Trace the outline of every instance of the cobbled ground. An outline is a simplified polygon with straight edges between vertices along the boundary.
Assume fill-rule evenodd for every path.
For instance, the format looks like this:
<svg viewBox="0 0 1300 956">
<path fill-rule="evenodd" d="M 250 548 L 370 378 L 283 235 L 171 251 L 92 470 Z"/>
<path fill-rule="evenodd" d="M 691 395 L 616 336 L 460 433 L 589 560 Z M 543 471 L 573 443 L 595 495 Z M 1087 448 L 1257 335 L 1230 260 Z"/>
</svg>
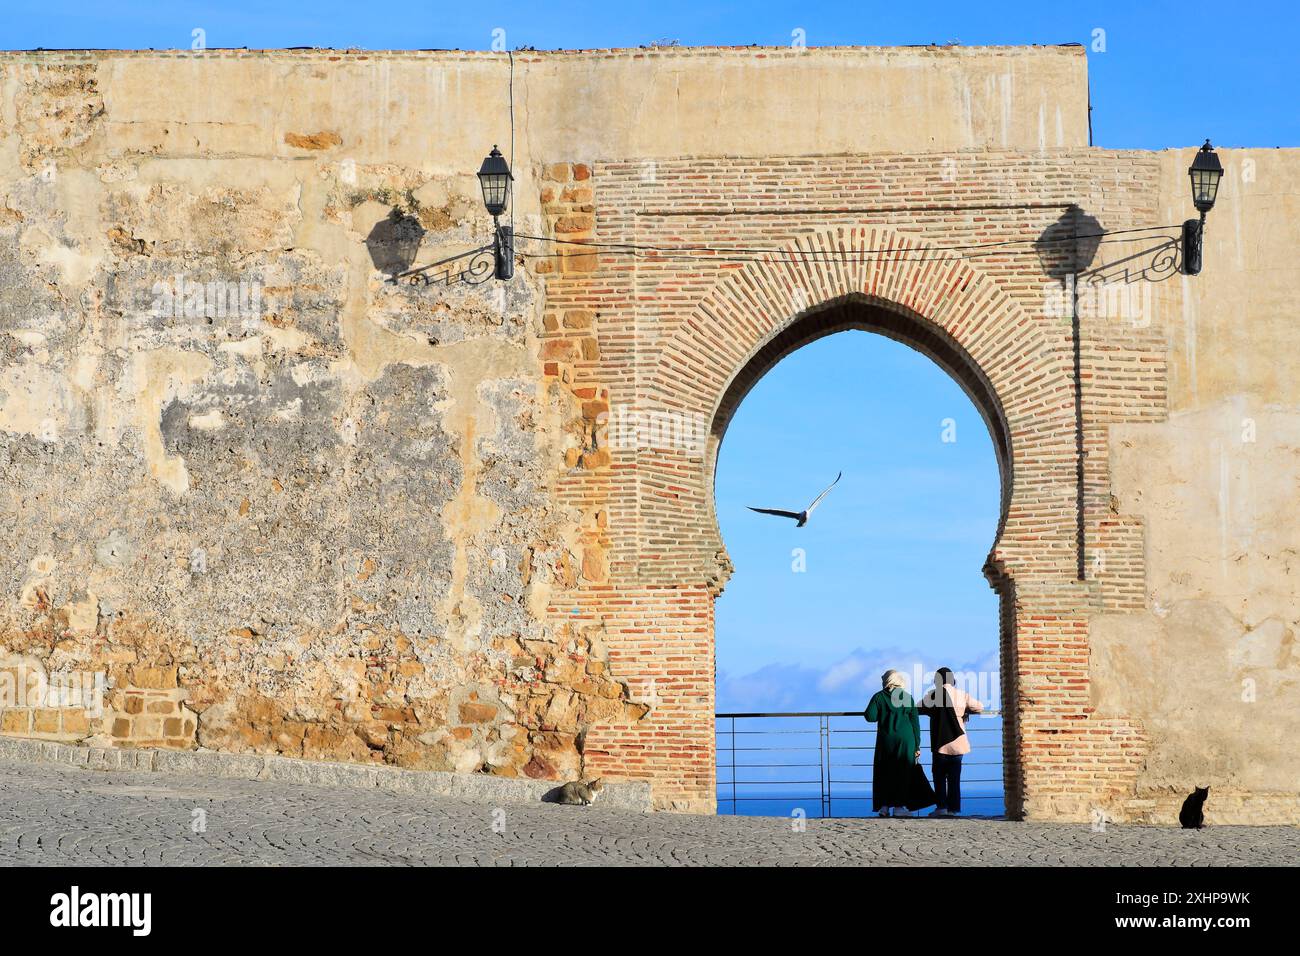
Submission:
<svg viewBox="0 0 1300 956">
<path fill-rule="evenodd" d="M 759 865 L 763 866 L 964 864 L 1033 866 L 1124 865 L 1174 866 L 1300 864 L 1300 827 L 1213 827 L 1197 832 L 1168 827 L 1109 825 L 1100 833 L 1088 826 L 967 819 L 859 819 L 809 820 L 801 833 L 790 819 L 641 814 L 596 806 L 503 805 L 254 781 L 86 770 L 59 765 L 0 762 L 0 863 L 8 865 L 396 865 L 553 866 L 576 865 Z"/>
</svg>

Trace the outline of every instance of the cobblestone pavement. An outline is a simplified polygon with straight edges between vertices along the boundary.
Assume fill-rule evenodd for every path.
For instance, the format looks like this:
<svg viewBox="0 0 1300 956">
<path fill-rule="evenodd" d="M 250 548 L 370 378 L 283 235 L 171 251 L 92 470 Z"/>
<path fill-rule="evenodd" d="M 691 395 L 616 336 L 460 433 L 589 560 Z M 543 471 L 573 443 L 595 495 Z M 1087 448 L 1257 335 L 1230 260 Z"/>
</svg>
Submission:
<svg viewBox="0 0 1300 956">
<path fill-rule="evenodd" d="M 1300 827 L 1216 827 L 1198 831 L 1110 824 L 1102 834 L 1085 825 L 1030 824 L 985 820 L 807 820 L 806 832 L 793 832 L 790 820 L 778 818 L 693 817 L 547 805 L 502 805 L 402 796 L 374 791 L 296 786 L 282 783 L 87 770 L 57 765 L 0 762 L 0 864 L 23 865 L 414 865 L 437 864 L 484 865 L 867 865 L 949 863 L 1036 865 L 1095 865 L 1300 864 Z M 195 834 L 192 824 L 204 816 L 206 829 Z"/>
</svg>

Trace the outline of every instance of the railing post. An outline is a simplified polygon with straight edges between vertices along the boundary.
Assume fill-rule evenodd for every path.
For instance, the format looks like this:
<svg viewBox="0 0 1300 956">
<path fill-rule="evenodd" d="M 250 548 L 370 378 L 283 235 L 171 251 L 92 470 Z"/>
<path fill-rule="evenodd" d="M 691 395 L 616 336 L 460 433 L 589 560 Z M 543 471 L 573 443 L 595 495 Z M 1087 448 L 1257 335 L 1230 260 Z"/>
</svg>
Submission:
<svg viewBox="0 0 1300 956">
<path fill-rule="evenodd" d="M 829 723 L 830 719 L 829 715 L 824 714 L 819 717 L 819 763 L 821 767 L 821 816 L 828 819 L 831 815 L 830 730 Z"/>
<path fill-rule="evenodd" d="M 730 719 L 731 757 L 732 781 L 733 805 L 733 815 L 738 815 L 737 786 L 736 756 L 735 743 L 735 722 L 736 718 L 733 715 Z"/>
</svg>

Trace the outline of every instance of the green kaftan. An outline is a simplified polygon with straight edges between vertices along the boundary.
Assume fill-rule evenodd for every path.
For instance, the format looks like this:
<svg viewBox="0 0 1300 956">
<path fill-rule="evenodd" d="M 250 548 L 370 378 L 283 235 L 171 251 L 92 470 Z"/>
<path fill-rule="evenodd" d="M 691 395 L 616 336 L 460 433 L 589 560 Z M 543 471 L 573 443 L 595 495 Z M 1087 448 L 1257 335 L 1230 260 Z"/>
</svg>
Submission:
<svg viewBox="0 0 1300 956">
<path fill-rule="evenodd" d="M 879 691 L 870 700 L 864 713 L 865 720 L 878 724 L 874 751 L 872 792 L 874 809 L 878 811 L 884 807 L 905 807 L 909 801 L 908 797 L 916 753 L 920 745 L 920 726 L 917 708 L 911 696 L 901 689 Z"/>
</svg>

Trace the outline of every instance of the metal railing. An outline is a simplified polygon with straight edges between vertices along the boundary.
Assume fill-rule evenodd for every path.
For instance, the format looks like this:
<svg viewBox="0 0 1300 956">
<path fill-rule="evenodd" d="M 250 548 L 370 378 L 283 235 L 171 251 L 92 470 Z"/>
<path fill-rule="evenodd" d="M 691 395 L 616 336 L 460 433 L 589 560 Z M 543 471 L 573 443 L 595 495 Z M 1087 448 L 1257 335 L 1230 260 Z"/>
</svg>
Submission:
<svg viewBox="0 0 1300 956">
<path fill-rule="evenodd" d="M 874 725 L 866 723 L 861 712 L 780 712 L 772 713 L 717 713 L 715 728 L 718 778 L 717 797 L 719 814 L 786 813 L 776 805 L 798 805 L 811 817 L 810 803 L 816 803 L 822 818 L 872 815 L 870 807 L 871 770 L 876 731 Z M 967 719 L 967 731 L 972 740 L 972 752 L 963 759 L 962 792 L 963 813 L 996 816 L 1003 815 L 1003 787 L 1001 741 L 1000 711 L 990 710 Z M 922 764 L 929 770 L 929 721 L 922 719 Z M 758 721 L 768 722 L 768 730 L 758 725 Z M 968 776 L 967 769 L 981 768 Z"/>
</svg>

